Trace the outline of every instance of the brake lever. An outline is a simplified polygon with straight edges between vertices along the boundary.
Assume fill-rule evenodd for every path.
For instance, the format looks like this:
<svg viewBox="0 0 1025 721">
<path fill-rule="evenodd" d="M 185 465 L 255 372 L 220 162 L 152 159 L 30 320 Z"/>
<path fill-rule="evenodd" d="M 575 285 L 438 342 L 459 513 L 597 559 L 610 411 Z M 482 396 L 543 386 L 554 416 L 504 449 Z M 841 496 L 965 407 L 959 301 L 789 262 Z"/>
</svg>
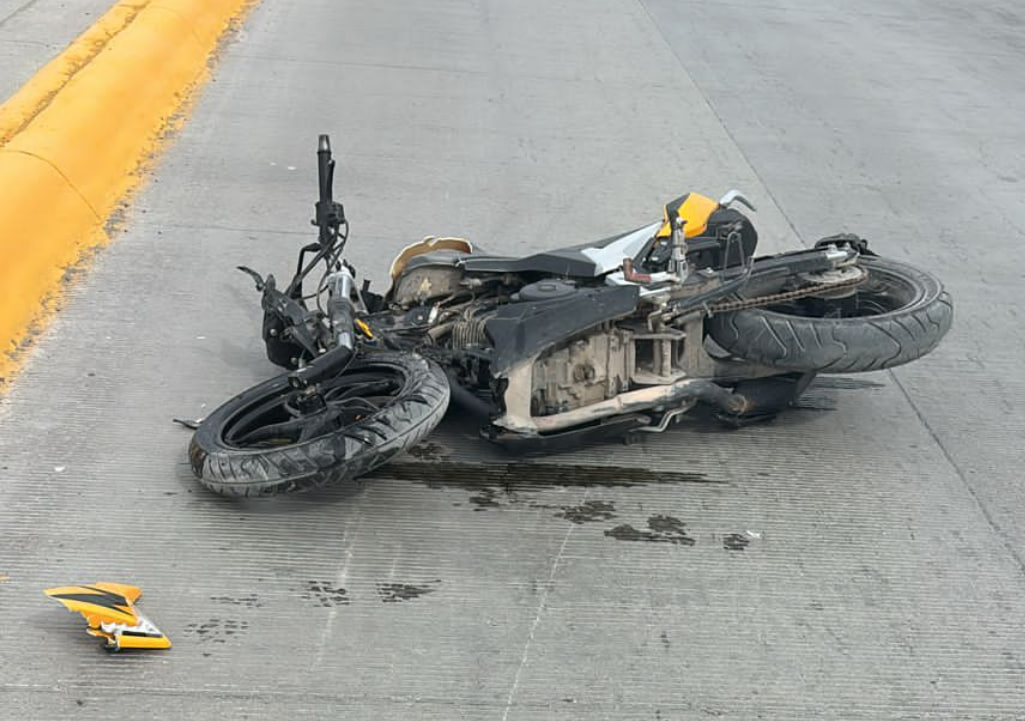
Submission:
<svg viewBox="0 0 1025 721">
<path fill-rule="evenodd" d="M 755 207 L 747 198 L 743 196 L 739 190 L 735 189 L 731 189 L 719 199 L 719 205 L 725 208 L 730 207 L 734 202 L 738 202 L 752 211 L 756 211 Z"/>
<path fill-rule="evenodd" d="M 237 266 L 237 269 L 247 274 L 255 281 L 256 289 L 258 291 L 263 291 L 266 285 L 264 278 L 260 274 L 248 267 L 244 266 Z"/>
<path fill-rule="evenodd" d="M 312 358 L 316 358 L 320 353 L 315 335 L 311 333 L 307 325 L 307 320 L 309 313 L 300 302 L 277 289 L 274 275 L 269 273 L 265 280 L 261 278 L 258 283 L 262 283 L 262 293 L 261 306 L 266 315 L 278 318 L 283 326 L 281 334 L 285 339 L 293 341 L 302 347 Z M 249 271 L 255 277 L 260 277 L 255 272 Z"/>
</svg>

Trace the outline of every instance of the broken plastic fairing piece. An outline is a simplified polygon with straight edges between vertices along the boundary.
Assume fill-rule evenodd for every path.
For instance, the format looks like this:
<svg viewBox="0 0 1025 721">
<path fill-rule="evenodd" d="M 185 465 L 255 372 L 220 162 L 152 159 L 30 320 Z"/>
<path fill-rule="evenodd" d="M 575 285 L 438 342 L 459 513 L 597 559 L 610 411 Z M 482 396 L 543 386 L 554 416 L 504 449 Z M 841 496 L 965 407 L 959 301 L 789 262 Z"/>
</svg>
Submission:
<svg viewBox="0 0 1025 721">
<path fill-rule="evenodd" d="M 92 585 L 62 587 L 46 589 L 44 594 L 60 602 L 70 611 L 81 613 L 87 621 L 87 634 L 104 639 L 106 650 L 117 651 L 127 648 L 150 649 L 165 649 L 171 647 L 171 642 L 153 623 L 135 608 L 134 603 L 141 595 L 141 589 L 128 585 L 106 582 L 99 582 Z"/>
</svg>

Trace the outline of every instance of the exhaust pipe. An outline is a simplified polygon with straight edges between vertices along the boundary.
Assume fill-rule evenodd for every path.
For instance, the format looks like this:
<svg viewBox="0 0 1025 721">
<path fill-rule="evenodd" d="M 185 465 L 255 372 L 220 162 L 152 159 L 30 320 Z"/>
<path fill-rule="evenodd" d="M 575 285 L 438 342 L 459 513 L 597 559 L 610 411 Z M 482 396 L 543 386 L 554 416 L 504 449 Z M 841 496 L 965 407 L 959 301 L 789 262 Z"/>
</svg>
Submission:
<svg viewBox="0 0 1025 721">
<path fill-rule="evenodd" d="M 729 413 L 738 414 L 744 413 L 749 400 L 741 395 L 735 394 L 711 381 L 702 379 L 685 379 L 670 385 L 649 387 L 620 394 L 610 399 L 561 413 L 545 416 L 533 416 L 529 419 L 539 433 L 549 433 L 595 421 L 606 417 L 648 410 L 658 406 L 676 406 L 687 402 L 698 401 L 710 403 Z M 497 419 L 494 424 L 503 426 L 502 419 Z"/>
</svg>

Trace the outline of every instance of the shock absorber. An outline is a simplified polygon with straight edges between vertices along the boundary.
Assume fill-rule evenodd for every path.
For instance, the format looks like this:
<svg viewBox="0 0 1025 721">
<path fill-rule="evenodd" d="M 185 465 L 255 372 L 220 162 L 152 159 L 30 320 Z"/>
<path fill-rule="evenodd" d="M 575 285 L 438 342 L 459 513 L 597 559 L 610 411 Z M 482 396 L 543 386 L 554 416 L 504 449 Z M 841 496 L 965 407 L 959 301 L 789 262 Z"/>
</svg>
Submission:
<svg viewBox="0 0 1025 721">
<path fill-rule="evenodd" d="M 351 295 L 355 280 L 351 270 L 344 264 L 339 270 L 331 274 L 326 280 L 330 296 L 327 303 L 328 318 L 331 324 L 332 343 L 330 348 L 315 358 L 306 366 L 290 373 L 288 377 L 289 386 L 297 390 L 310 390 L 307 395 L 311 397 L 316 394 L 316 383 L 341 371 L 347 364 L 351 358 L 355 348 L 354 321 L 355 315 Z"/>
<path fill-rule="evenodd" d="M 671 251 L 669 266 L 669 272 L 675 274 L 678 282 L 682 284 L 687 277 L 689 270 L 686 258 L 688 247 L 685 234 L 686 221 L 678 216 L 672 220 L 671 239 L 670 237 Z"/>
<path fill-rule="evenodd" d="M 331 324 L 335 347 L 342 347 L 352 350 L 355 344 L 354 331 L 355 316 L 351 296 L 355 283 L 355 278 L 347 265 L 343 265 L 340 269 L 327 277 L 327 285 L 329 292 L 329 299 L 327 303 L 328 316 Z"/>
</svg>

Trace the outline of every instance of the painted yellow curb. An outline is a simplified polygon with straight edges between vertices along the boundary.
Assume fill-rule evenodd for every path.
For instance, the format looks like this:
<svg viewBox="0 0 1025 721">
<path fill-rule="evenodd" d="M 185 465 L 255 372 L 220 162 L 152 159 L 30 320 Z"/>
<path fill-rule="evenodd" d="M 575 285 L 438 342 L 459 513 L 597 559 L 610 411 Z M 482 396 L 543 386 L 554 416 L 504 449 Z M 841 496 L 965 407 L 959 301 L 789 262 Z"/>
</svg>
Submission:
<svg viewBox="0 0 1025 721">
<path fill-rule="evenodd" d="M 119 1 L 59 55 L 46 65 L 0 107 L 0 148 L 4 145 L 18 132 L 23 129 L 76 72 L 85 65 L 148 4 L 148 0 Z"/>
<path fill-rule="evenodd" d="M 120 2 L 0 107 L 0 378 L 9 377 L 15 367 L 15 357 L 31 329 L 45 319 L 44 305 L 59 293 L 65 269 L 75 264 L 86 250 L 106 240 L 104 223 L 141 179 L 140 167 L 153 157 L 175 117 L 208 75 L 208 60 L 229 25 L 246 11 L 253 0 L 135 0 Z"/>
</svg>

